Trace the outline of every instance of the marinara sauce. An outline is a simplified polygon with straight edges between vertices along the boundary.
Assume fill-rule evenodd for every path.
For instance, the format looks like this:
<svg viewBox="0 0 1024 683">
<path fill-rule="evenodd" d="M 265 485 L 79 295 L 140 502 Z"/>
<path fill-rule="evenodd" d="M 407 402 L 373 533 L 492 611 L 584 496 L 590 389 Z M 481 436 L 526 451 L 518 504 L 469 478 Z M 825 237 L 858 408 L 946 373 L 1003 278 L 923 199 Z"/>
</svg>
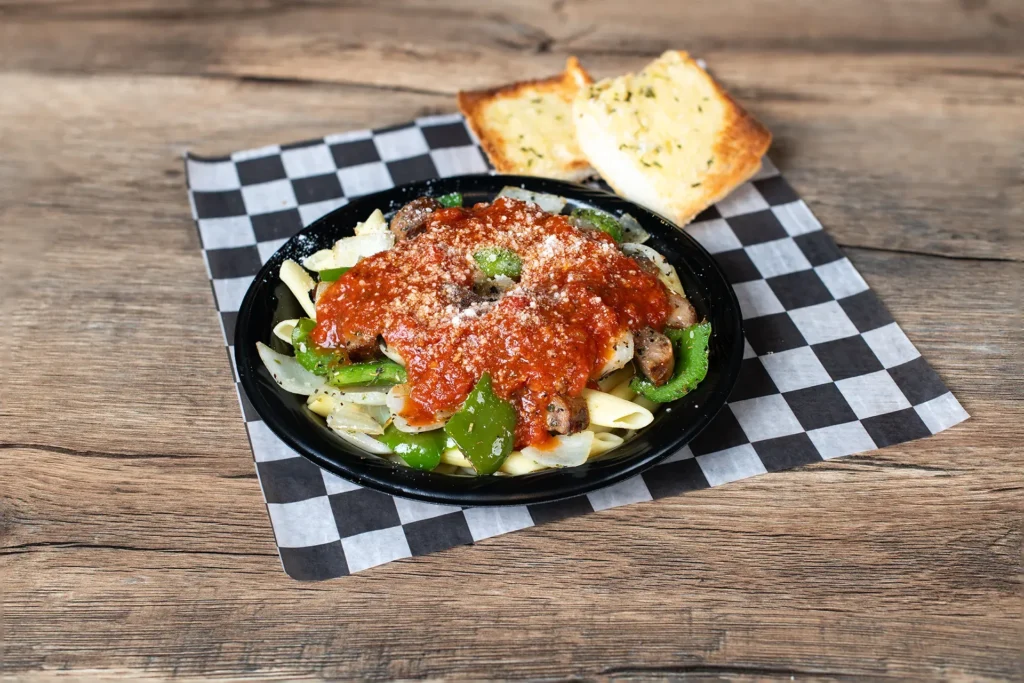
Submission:
<svg viewBox="0 0 1024 683">
<path fill-rule="evenodd" d="M 348 339 L 382 339 L 404 359 L 412 393 L 402 414 L 413 424 L 427 424 L 459 408 L 482 374 L 490 372 L 496 394 L 513 403 L 517 411 L 516 447 L 545 445 L 551 438 L 546 426 L 546 407 L 554 395 L 579 396 L 590 378 L 611 358 L 614 343 L 627 331 L 649 326 L 661 331 L 669 311 L 667 291 L 658 278 L 642 270 L 606 233 L 576 229 L 564 216 L 549 214 L 532 205 L 506 197 L 470 208 L 443 208 L 432 214 L 424 232 L 360 262 L 327 289 L 317 303 L 317 325 L 311 336 L 318 345 L 331 348 Z M 452 300 L 451 291 L 467 291 L 483 277 L 472 256 L 483 247 L 501 247 L 515 252 L 524 262 L 519 282 L 503 293 L 497 301 L 470 303 Z"/>
</svg>

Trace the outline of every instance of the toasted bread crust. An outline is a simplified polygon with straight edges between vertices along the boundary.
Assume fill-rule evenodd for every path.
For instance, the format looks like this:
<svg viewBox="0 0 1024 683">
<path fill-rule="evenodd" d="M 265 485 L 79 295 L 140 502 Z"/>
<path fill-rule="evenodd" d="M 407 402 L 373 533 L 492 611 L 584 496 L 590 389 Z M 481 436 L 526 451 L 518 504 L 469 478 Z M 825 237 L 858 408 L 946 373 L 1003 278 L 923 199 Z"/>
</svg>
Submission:
<svg viewBox="0 0 1024 683">
<path fill-rule="evenodd" d="M 732 160 L 730 165 L 722 164 L 712 170 L 704 181 L 705 203 L 685 210 L 677 217 L 682 225 L 689 222 L 704 209 L 723 199 L 734 189 L 754 176 L 761 169 L 761 159 L 766 153 L 772 141 L 771 133 L 726 92 L 717 81 L 708 74 L 708 79 L 721 99 L 729 104 L 729 114 L 713 149 L 717 158 Z M 685 51 L 678 51 L 681 58 L 699 67 Z"/>
<path fill-rule="evenodd" d="M 567 61 L 565 71 L 560 74 L 546 78 L 523 81 L 488 89 L 472 91 L 460 91 L 457 96 L 458 107 L 496 170 L 503 173 L 529 173 L 527 169 L 512 159 L 507 152 L 511 143 L 501 130 L 485 122 L 485 112 L 488 106 L 500 100 L 526 98 L 539 93 L 555 93 L 570 103 L 580 88 L 592 84 L 593 80 L 574 56 L 570 56 Z M 579 157 L 560 166 L 562 172 L 559 176 L 567 179 L 580 180 L 595 173 L 581 152 Z M 574 137 L 575 133 L 571 120 L 565 122 L 566 135 Z"/>
</svg>

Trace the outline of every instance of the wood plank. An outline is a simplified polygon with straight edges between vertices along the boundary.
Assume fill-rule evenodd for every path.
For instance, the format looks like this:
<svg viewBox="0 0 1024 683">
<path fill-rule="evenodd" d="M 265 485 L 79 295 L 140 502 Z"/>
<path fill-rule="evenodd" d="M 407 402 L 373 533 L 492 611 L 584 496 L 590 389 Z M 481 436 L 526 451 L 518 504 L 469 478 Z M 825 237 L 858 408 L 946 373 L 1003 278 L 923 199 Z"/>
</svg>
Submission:
<svg viewBox="0 0 1024 683">
<path fill-rule="evenodd" d="M 344 9 L 294 3 L 0 0 L 0 240 L 0 315 L 6 324 L 0 364 L 0 619 L 5 673 L 24 678 L 108 676 L 245 678 L 458 676 L 759 678 L 783 676 L 1004 679 L 1021 677 L 1022 427 L 1021 307 L 1024 132 L 1020 127 L 1024 8 L 1011 0 L 826 5 L 805 2 L 626 5 L 532 0 L 509 9 L 459 1 L 351 3 Z M 579 52 L 599 76 L 635 67 L 660 50 L 684 44 L 707 56 L 715 71 L 776 132 L 776 161 L 974 417 L 932 439 L 670 499 L 594 514 L 383 567 L 341 581 L 299 585 L 281 572 L 250 456 L 184 191 L 180 153 L 187 148 L 217 153 L 452 110 L 454 90 L 555 70 L 568 52 Z"/>
<path fill-rule="evenodd" d="M 940 0 L 873 0 L 852 5 L 771 0 L 753 5 L 737 0 L 709 3 L 647 3 L 627 5 L 610 0 L 524 0 L 511 5 L 460 0 L 397 0 L 350 2 L 335 8 L 321 3 L 176 0 L 131 0 L 116 2 L 105 0 L 31 2 L 8 0 L 0 1 L 0 16 L 17 24 L 74 22 L 77 30 L 86 22 L 123 22 L 159 24 L 169 29 L 187 26 L 199 31 L 211 26 L 230 25 L 232 34 L 245 33 L 245 24 L 262 26 L 267 35 L 283 31 L 320 37 L 320 42 L 375 43 L 394 49 L 447 43 L 491 45 L 499 48 L 540 53 L 570 48 L 593 52 L 627 54 L 646 53 L 686 45 L 702 51 L 712 48 L 753 49 L 817 52 L 948 52 L 1021 53 L 1019 32 L 1024 23 L 1024 10 L 1013 0 L 963 0 L 954 4 Z M 216 40 L 198 42 L 204 55 L 224 42 L 224 32 Z"/>
</svg>

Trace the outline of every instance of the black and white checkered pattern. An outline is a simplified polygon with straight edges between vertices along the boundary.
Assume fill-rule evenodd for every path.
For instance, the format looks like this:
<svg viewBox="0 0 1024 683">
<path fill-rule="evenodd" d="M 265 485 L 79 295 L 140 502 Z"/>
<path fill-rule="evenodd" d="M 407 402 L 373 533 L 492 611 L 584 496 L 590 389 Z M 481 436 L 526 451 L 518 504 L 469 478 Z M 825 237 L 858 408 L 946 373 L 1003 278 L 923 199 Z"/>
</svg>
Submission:
<svg viewBox="0 0 1024 683">
<path fill-rule="evenodd" d="M 646 473 L 606 489 L 557 503 L 503 508 L 459 508 L 412 501 L 355 486 L 300 457 L 272 434 L 238 389 L 259 477 L 286 572 L 296 579 L 323 579 L 352 573 L 394 560 L 428 553 L 574 515 L 654 499 L 929 436 L 968 418 L 966 413 L 795 192 L 768 162 L 757 176 L 686 227 L 715 256 L 732 283 L 741 304 L 747 341 L 740 379 L 728 403 L 712 424 L 686 447 Z M 488 164 L 459 115 L 427 117 L 402 126 L 330 136 L 323 139 L 236 153 L 227 159 L 187 158 L 189 193 L 227 344 L 232 344 L 237 309 L 256 271 L 282 244 L 304 226 L 355 197 L 413 181 L 488 171 Z"/>
</svg>

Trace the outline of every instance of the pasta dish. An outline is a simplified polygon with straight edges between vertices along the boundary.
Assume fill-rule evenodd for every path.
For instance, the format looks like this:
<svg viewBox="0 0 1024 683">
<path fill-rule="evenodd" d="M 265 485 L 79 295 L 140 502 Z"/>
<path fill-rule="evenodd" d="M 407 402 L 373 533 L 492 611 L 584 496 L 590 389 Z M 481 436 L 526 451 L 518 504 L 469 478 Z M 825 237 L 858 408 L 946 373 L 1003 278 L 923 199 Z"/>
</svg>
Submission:
<svg viewBox="0 0 1024 683">
<path fill-rule="evenodd" d="M 706 376 L 710 324 L 699 321 L 671 263 L 644 242 L 649 238 L 635 219 L 580 207 L 567 213 L 565 199 L 506 187 L 494 201 L 465 207 L 459 193 L 413 200 L 387 220 L 379 209 L 334 246 L 281 264 L 280 278 L 303 307 L 306 317 L 278 322 L 273 335 L 292 346 L 294 355 L 282 354 L 259 342 L 260 357 L 282 389 L 307 397 L 307 406 L 343 439 L 365 451 L 413 468 L 455 475 L 517 475 L 552 467 L 572 467 L 607 453 L 653 421 L 657 408 L 690 392 Z"/>
</svg>

